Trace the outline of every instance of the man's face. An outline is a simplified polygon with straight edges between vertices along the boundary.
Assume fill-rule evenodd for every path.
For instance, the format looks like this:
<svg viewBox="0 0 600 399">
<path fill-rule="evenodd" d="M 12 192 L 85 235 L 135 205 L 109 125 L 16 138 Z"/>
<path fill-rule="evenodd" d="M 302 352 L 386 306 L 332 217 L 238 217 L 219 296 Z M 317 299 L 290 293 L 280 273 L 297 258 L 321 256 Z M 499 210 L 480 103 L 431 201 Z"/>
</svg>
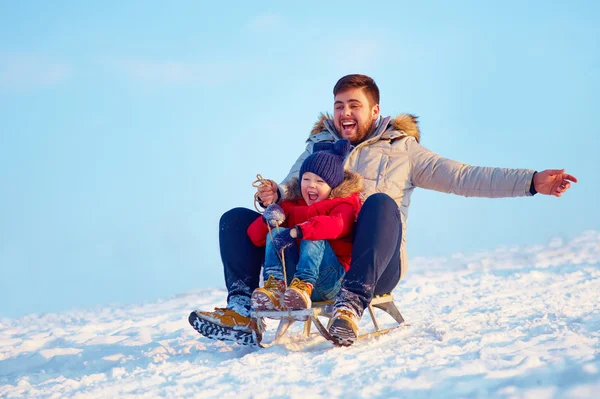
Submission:
<svg viewBox="0 0 600 399">
<path fill-rule="evenodd" d="M 374 124 L 378 117 L 380 109 L 378 103 L 371 106 L 368 98 L 362 88 L 356 88 L 347 90 L 337 94 L 334 99 L 334 124 L 337 131 L 341 134 L 342 138 L 346 138 L 354 145 L 359 143 L 367 137 L 372 131 Z"/>
</svg>

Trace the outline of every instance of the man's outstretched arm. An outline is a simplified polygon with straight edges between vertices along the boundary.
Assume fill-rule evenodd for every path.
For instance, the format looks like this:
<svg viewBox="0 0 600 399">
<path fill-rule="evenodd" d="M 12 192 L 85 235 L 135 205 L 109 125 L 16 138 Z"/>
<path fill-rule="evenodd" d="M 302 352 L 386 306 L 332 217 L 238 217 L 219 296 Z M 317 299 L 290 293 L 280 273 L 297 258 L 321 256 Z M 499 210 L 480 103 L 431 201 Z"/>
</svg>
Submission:
<svg viewBox="0 0 600 399">
<path fill-rule="evenodd" d="M 572 182 L 577 182 L 576 178 L 562 170 L 546 170 L 539 172 L 532 170 L 474 166 L 444 158 L 430 151 L 413 140 L 409 140 L 407 144 L 412 167 L 411 182 L 418 187 L 470 197 L 485 197 L 492 198 L 526 196 L 534 195 L 538 192 L 542 194 L 560 196 L 569 188 Z"/>
</svg>

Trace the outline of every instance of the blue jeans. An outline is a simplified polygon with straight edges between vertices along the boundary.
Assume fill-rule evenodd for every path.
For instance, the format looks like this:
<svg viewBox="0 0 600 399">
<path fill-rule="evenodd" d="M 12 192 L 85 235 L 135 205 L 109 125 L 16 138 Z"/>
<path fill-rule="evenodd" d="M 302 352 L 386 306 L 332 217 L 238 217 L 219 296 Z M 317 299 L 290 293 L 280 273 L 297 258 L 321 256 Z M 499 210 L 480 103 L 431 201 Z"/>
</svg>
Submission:
<svg viewBox="0 0 600 399">
<path fill-rule="evenodd" d="M 299 251 L 296 241 L 284 251 L 285 256 L 286 276 L 289 284 L 294 277 L 312 284 L 314 288 L 311 297 L 311 301 L 320 301 L 333 299 L 341 287 L 341 283 L 345 274 L 345 270 L 327 240 L 301 240 Z M 265 281 L 272 275 L 275 279 L 284 280 L 282 263 L 280 259 L 281 251 L 277 252 L 273 245 L 271 235 L 267 235 L 263 277 Z M 279 234 L 289 234 L 289 229 L 280 227 L 279 231 L 272 229 L 273 238 Z"/>
</svg>

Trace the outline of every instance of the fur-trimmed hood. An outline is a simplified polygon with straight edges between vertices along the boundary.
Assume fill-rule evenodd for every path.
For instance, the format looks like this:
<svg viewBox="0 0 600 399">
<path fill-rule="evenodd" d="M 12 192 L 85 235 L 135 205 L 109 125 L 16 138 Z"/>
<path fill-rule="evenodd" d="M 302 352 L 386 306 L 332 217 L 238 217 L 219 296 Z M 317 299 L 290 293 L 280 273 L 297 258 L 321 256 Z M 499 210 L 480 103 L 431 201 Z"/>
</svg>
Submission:
<svg viewBox="0 0 600 399">
<path fill-rule="evenodd" d="M 357 173 L 346 170 L 344 172 L 344 179 L 342 183 L 331 191 L 330 198 L 344 198 L 358 192 L 362 192 L 363 188 L 363 184 L 362 177 Z M 297 200 L 302 198 L 300 181 L 298 177 L 294 177 L 286 183 L 285 195 L 283 200 Z"/>
<path fill-rule="evenodd" d="M 406 135 L 414 137 L 420 143 L 420 132 L 418 126 L 417 116 L 410 114 L 401 114 L 390 120 L 389 127 L 402 132 Z M 311 132 L 311 135 L 317 134 L 327 129 L 324 121 L 331 120 L 331 126 L 333 126 L 333 121 L 331 115 L 321 113 Z"/>
</svg>

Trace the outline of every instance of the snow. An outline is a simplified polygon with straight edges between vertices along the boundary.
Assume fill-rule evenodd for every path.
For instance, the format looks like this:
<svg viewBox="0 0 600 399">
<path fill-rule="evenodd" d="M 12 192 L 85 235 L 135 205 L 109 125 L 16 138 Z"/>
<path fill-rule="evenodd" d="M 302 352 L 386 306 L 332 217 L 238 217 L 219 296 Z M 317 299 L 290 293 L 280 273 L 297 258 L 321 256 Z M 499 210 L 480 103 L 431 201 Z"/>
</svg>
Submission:
<svg viewBox="0 0 600 399">
<path fill-rule="evenodd" d="M 397 305 L 410 324 L 378 338 L 361 341 L 349 348 L 337 348 L 320 337 L 301 338 L 301 324 L 292 325 L 290 336 L 283 344 L 261 349 L 208 340 L 195 332 L 187 322 L 188 313 L 195 308 L 207 310 L 224 304 L 226 293 L 223 289 L 201 290 L 150 303 L 68 311 L 56 314 L 32 314 L 16 319 L 0 319 L 0 398 L 152 398 L 157 397 L 180 398 L 396 398 L 596 398 L 600 389 L 600 232 L 588 231 L 568 242 L 559 239 L 529 247 L 506 247 L 470 254 L 457 254 L 444 258 L 412 258 L 408 275 L 394 291 Z M 377 318 L 384 327 L 393 327 L 393 319 L 383 313 Z M 367 312 L 361 323 L 361 331 L 367 332 L 372 326 Z M 268 339 L 272 339 L 277 322 L 269 321 Z"/>
</svg>

